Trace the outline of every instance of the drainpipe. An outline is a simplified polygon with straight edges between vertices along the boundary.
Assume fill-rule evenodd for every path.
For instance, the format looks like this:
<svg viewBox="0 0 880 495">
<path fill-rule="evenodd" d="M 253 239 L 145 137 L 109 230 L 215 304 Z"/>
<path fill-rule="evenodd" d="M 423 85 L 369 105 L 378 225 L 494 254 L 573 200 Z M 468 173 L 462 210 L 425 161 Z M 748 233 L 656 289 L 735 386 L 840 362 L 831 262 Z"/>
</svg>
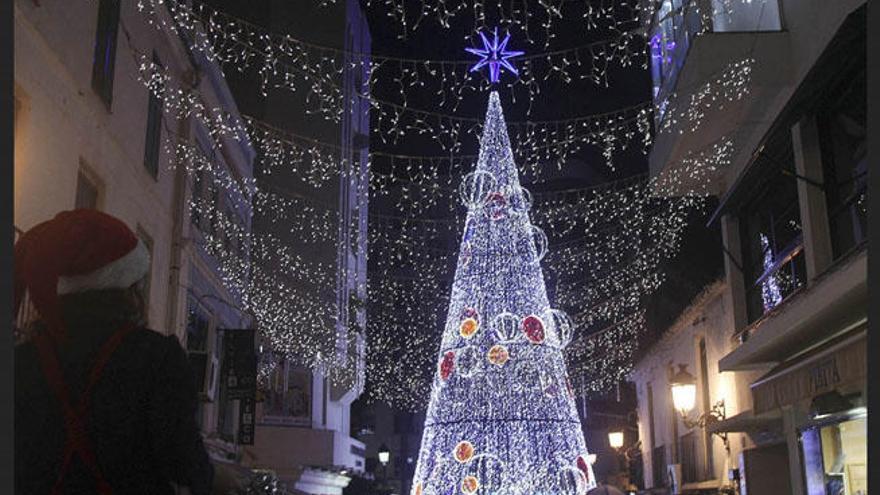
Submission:
<svg viewBox="0 0 880 495">
<path fill-rule="evenodd" d="M 180 338 L 178 326 L 180 322 L 178 316 L 181 300 L 181 271 L 183 267 L 184 259 L 183 253 L 188 247 L 188 239 L 183 236 L 184 223 L 189 220 L 187 205 L 187 179 L 186 172 L 182 166 L 178 164 L 174 169 L 174 184 L 173 188 L 171 262 L 169 273 L 169 288 L 165 327 Z M 179 121 L 177 125 L 178 140 L 192 141 L 192 122 L 191 117 L 183 121 Z M 201 75 L 196 67 L 187 73 L 185 78 L 190 80 L 193 87 L 198 87 Z"/>
</svg>

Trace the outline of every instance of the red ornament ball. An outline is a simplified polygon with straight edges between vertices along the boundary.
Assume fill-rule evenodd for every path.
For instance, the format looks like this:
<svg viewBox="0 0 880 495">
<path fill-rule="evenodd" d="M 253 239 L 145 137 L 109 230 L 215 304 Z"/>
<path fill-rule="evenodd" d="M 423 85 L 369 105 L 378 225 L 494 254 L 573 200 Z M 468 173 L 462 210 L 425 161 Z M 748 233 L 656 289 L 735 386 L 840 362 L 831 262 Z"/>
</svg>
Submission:
<svg viewBox="0 0 880 495">
<path fill-rule="evenodd" d="M 476 319 L 471 318 L 467 318 L 461 322 L 460 327 L 460 333 L 461 337 L 465 338 L 469 338 L 473 336 L 479 328 L 479 324 Z"/>
<path fill-rule="evenodd" d="M 454 458 L 460 463 L 465 463 L 469 461 L 474 457 L 475 449 L 472 443 L 466 440 L 458 442 L 453 453 Z"/>
<path fill-rule="evenodd" d="M 440 365 L 440 376 L 443 381 L 447 380 L 452 373 L 454 368 L 454 363 L 455 353 L 452 351 L 447 351 L 444 355 Z"/>
<path fill-rule="evenodd" d="M 586 480 L 589 485 L 591 482 L 591 478 L 590 473 L 589 464 L 584 455 L 579 455 L 576 460 L 576 464 L 579 470 L 583 473 Z"/>
<path fill-rule="evenodd" d="M 507 200 L 504 194 L 500 192 L 493 192 L 488 197 L 486 203 L 489 210 L 489 215 L 492 220 L 501 220 L 506 214 Z"/>
<path fill-rule="evenodd" d="M 471 319 L 475 320 L 479 323 L 479 315 L 476 309 L 471 307 L 465 307 L 462 311 L 460 315 L 460 320 Z"/>
<path fill-rule="evenodd" d="M 479 482 L 477 478 L 471 475 L 464 478 L 461 485 L 462 491 L 467 494 L 471 494 L 477 491 L 479 487 Z"/>
<path fill-rule="evenodd" d="M 535 344 L 539 344 L 543 342 L 545 338 L 544 327 L 543 321 L 537 316 L 533 315 L 530 315 L 523 319 L 522 326 L 523 330 L 528 340 Z"/>
<path fill-rule="evenodd" d="M 509 353 L 506 347 L 500 344 L 496 344 L 490 348 L 487 354 L 488 361 L 493 364 L 498 366 L 502 366 L 508 361 L 509 357 Z"/>
</svg>

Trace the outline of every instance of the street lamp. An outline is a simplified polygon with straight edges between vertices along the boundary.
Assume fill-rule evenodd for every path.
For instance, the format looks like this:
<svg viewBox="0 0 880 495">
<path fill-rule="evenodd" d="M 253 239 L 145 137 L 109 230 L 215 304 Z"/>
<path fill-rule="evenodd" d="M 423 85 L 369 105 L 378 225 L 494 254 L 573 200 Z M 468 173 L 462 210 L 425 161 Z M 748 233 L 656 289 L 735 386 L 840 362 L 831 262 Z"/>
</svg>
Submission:
<svg viewBox="0 0 880 495">
<path fill-rule="evenodd" d="M 623 431 L 611 431 L 608 433 L 609 445 L 614 449 L 619 449 L 623 446 L 624 442 L 624 435 Z"/>
<path fill-rule="evenodd" d="M 637 440 L 635 443 L 627 447 L 624 447 L 625 437 L 623 430 L 614 430 L 608 432 L 609 445 L 613 448 L 616 454 L 617 468 L 617 478 L 621 485 L 625 487 L 630 486 L 630 482 L 632 453 L 638 451 L 640 447 L 640 441 Z M 634 428 L 627 426 L 628 429 L 634 430 Z M 620 478 L 622 472 L 623 479 Z"/>
<path fill-rule="evenodd" d="M 679 371 L 672 376 L 671 385 L 674 407 L 681 413 L 682 417 L 686 417 L 689 412 L 694 408 L 696 397 L 696 379 L 686 370 L 687 365 L 683 364 L 679 364 Z"/>
<path fill-rule="evenodd" d="M 380 463 L 384 466 L 386 466 L 390 459 L 390 451 L 387 446 L 383 443 L 378 450 L 378 459 Z"/>
<path fill-rule="evenodd" d="M 726 419 L 725 403 L 723 399 L 717 402 L 710 410 L 703 413 L 694 420 L 690 419 L 689 414 L 695 407 L 696 395 L 696 380 L 687 370 L 687 364 L 679 364 L 679 371 L 673 375 L 670 381 L 674 407 L 679 411 L 684 425 L 688 428 L 704 428 L 713 423 Z M 726 432 L 716 432 L 723 441 L 725 449 L 729 454 L 729 444 Z"/>
</svg>

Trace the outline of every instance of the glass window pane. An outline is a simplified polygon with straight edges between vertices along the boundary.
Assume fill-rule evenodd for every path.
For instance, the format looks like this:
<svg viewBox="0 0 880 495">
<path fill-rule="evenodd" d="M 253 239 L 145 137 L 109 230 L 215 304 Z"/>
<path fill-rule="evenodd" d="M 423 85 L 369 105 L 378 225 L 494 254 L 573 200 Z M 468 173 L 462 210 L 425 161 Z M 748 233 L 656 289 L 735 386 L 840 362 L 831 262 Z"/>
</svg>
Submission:
<svg viewBox="0 0 880 495">
<path fill-rule="evenodd" d="M 75 208 L 83 208 L 96 209 L 98 201 L 98 187 L 81 169 L 77 178 L 77 185 L 75 203 Z"/>
<path fill-rule="evenodd" d="M 832 98 L 818 116 L 828 213 L 831 231 L 833 254 L 836 259 L 845 254 L 865 239 L 867 234 L 867 189 L 866 72 L 863 66 L 857 73 L 842 76 L 843 82 L 831 90 Z"/>
<path fill-rule="evenodd" d="M 779 14 L 778 0 L 712 0 L 713 30 L 717 32 L 747 31 L 775 31 L 781 29 L 781 18 Z"/>
<path fill-rule="evenodd" d="M 808 495 L 867 495 L 867 437 L 866 418 L 860 418 L 826 426 L 809 429 L 801 432 L 801 443 L 805 484 Z"/>
</svg>

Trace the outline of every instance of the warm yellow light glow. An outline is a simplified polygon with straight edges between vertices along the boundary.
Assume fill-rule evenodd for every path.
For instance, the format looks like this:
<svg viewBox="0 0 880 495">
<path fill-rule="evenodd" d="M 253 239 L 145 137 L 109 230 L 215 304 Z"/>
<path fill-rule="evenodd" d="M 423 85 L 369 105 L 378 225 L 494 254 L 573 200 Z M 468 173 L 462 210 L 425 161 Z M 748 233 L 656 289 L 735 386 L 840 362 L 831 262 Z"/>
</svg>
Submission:
<svg viewBox="0 0 880 495">
<path fill-rule="evenodd" d="M 617 449 L 622 448 L 624 441 L 624 435 L 622 431 L 611 431 L 608 435 L 609 440 L 609 444 L 612 448 Z"/>
<path fill-rule="evenodd" d="M 672 377 L 671 384 L 671 388 L 674 407 L 684 416 L 693 409 L 695 405 L 696 393 L 696 381 L 692 375 L 686 371 L 687 365 L 680 364 L 678 372 Z"/>
<path fill-rule="evenodd" d="M 383 443 L 378 450 L 378 459 L 380 463 L 384 466 L 389 462 L 390 458 L 390 450 Z"/>
<path fill-rule="evenodd" d="M 695 407 L 696 389 L 695 384 L 673 384 L 672 389 L 673 401 L 675 408 L 683 414 L 690 412 Z"/>
</svg>

